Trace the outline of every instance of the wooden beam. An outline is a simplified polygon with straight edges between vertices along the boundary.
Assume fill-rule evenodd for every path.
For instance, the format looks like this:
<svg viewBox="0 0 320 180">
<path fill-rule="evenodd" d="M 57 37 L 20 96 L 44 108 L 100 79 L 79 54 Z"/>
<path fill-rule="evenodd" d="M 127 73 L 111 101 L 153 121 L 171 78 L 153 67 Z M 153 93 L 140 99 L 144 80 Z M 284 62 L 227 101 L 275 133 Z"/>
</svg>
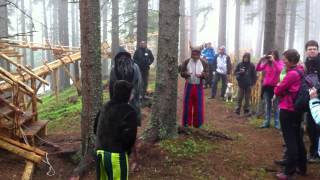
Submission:
<svg viewBox="0 0 320 180">
<path fill-rule="evenodd" d="M 13 64 L 17 67 L 28 73 L 29 73 L 29 75 L 37 79 L 43 83 L 47 84 L 48 85 L 50 84 L 47 81 L 40 77 L 35 74 L 31 71 L 25 67 L 17 63 L 12 60 L 7 56 L 4 54 L 0 52 L 0 56 L 2 57 L 9 62 Z"/>
<path fill-rule="evenodd" d="M 42 158 L 38 155 L 33 152 L 28 151 L 16 146 L 9 143 L 5 141 L 1 140 L 0 141 L 0 148 L 4 149 L 15 154 L 20 156 L 26 159 L 36 163 L 40 163 Z"/>
<path fill-rule="evenodd" d="M 79 52 L 71 55 L 70 56 L 70 57 L 65 57 L 61 58 L 64 62 L 65 63 L 60 62 L 62 61 L 58 59 L 45 65 L 40 66 L 33 69 L 34 74 L 35 74 L 38 76 L 42 76 L 42 75 L 50 73 L 50 72 L 47 66 L 48 66 L 53 70 L 60 68 L 63 64 L 68 64 L 73 62 L 69 59 L 72 58 L 73 61 L 77 61 L 81 59 L 80 52 Z M 29 74 L 22 75 L 24 76 L 18 75 L 14 76 L 15 78 L 16 79 L 22 81 L 26 81 L 32 78 L 31 77 Z M 4 91 L 2 90 L 10 89 L 11 87 L 8 83 L 4 82 L 3 82 L 1 83 L 0 84 L 0 90 Z"/>
<path fill-rule="evenodd" d="M 15 77 L 16 76 L 10 75 L 12 74 L 1 67 L 0 68 L 0 73 L 8 78 L 12 81 L 23 87 L 23 88 L 33 94 L 34 93 L 33 89 L 26 85 L 20 80 Z"/>
<path fill-rule="evenodd" d="M 21 143 L 17 141 L 11 139 L 3 136 L 0 136 L 0 139 L 7 142 L 11 144 L 19 147 L 25 150 L 30 151 L 31 151 L 37 154 L 37 155 L 44 156 L 46 155 L 46 152 L 41 150 L 41 149 L 31 146 L 27 145 L 28 144 Z"/>
<path fill-rule="evenodd" d="M 23 175 L 22 176 L 21 180 L 31 180 L 32 178 L 33 173 L 34 169 L 35 166 L 33 162 L 27 161 L 26 160 L 26 164 Z"/>
</svg>

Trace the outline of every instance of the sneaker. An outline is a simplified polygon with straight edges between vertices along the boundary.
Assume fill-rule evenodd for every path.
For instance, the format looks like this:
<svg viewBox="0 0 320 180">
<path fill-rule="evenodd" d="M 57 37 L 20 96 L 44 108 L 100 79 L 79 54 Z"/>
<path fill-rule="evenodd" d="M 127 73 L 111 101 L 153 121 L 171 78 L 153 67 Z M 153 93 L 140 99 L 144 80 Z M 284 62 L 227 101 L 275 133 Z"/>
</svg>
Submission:
<svg viewBox="0 0 320 180">
<path fill-rule="evenodd" d="M 292 176 L 290 175 L 288 175 L 282 172 L 280 172 L 276 174 L 277 179 L 280 180 L 291 180 L 292 178 Z"/>
<path fill-rule="evenodd" d="M 312 156 L 308 158 L 308 163 L 319 163 L 320 162 L 320 158 L 318 157 L 314 157 Z"/>
<path fill-rule="evenodd" d="M 265 128 L 269 128 L 271 126 L 267 125 L 263 125 L 258 128 L 264 129 Z"/>
</svg>

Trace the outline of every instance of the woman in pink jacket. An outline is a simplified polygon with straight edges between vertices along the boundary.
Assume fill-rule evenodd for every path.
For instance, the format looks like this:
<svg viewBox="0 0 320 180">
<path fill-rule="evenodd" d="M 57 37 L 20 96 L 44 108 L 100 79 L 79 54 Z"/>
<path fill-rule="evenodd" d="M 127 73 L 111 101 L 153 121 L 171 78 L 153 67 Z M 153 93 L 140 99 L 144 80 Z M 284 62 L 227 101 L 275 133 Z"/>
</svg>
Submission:
<svg viewBox="0 0 320 180">
<path fill-rule="evenodd" d="M 283 172 L 277 174 L 277 178 L 281 180 L 285 180 L 290 179 L 293 174 L 297 172 L 301 175 L 305 175 L 307 170 L 306 157 L 306 152 L 303 140 L 303 136 L 301 128 L 302 114 L 301 112 L 297 112 L 294 108 L 294 100 L 298 93 L 300 86 L 303 73 L 303 68 L 296 65 L 299 61 L 300 57 L 299 53 L 294 49 L 290 49 L 284 52 L 284 61 L 287 71 L 286 75 L 282 81 L 275 87 L 274 92 L 276 96 L 280 98 L 279 102 L 280 114 L 280 118 L 281 128 L 283 136 L 284 141 L 287 148 L 287 161 Z"/>
<path fill-rule="evenodd" d="M 263 124 L 259 127 L 262 128 L 269 128 L 270 126 L 272 107 L 272 100 L 274 93 L 274 88 L 277 84 L 279 81 L 280 74 L 284 66 L 284 65 L 283 61 L 279 58 L 279 52 L 275 50 L 274 51 L 270 51 L 267 56 L 262 57 L 257 65 L 256 70 L 258 71 L 262 71 L 264 72 L 264 76 L 262 90 L 262 95 L 265 106 L 265 118 Z M 274 108 L 274 124 L 275 128 L 280 129 L 279 121 L 279 117 L 278 100 L 276 99 L 273 106 Z"/>
</svg>

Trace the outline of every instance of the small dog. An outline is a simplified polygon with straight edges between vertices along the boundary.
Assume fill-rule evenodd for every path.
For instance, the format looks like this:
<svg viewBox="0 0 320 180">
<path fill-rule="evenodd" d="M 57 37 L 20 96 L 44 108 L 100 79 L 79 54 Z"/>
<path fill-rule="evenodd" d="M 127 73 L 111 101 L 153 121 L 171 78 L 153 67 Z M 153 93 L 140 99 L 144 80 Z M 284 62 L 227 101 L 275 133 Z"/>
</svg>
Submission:
<svg viewBox="0 0 320 180">
<path fill-rule="evenodd" d="M 227 83 L 227 86 L 225 94 L 225 98 L 226 102 L 233 102 L 233 96 L 234 92 L 233 83 L 229 83 L 231 82 Z"/>
</svg>

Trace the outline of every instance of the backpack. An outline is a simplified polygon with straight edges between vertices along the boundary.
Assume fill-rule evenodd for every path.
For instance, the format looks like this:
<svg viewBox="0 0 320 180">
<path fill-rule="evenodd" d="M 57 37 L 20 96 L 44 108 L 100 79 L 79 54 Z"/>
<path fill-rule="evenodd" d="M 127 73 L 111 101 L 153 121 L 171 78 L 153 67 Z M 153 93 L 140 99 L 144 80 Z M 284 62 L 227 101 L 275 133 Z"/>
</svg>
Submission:
<svg viewBox="0 0 320 180">
<path fill-rule="evenodd" d="M 299 70 L 295 69 L 295 71 L 297 71 L 301 78 L 300 87 L 297 96 L 293 99 L 294 105 L 295 110 L 299 112 L 307 112 L 309 108 L 309 99 L 310 101 L 309 90 L 310 88 L 314 87 L 319 90 L 320 86 L 319 79 L 317 74 L 309 74 L 305 75 Z"/>
</svg>

